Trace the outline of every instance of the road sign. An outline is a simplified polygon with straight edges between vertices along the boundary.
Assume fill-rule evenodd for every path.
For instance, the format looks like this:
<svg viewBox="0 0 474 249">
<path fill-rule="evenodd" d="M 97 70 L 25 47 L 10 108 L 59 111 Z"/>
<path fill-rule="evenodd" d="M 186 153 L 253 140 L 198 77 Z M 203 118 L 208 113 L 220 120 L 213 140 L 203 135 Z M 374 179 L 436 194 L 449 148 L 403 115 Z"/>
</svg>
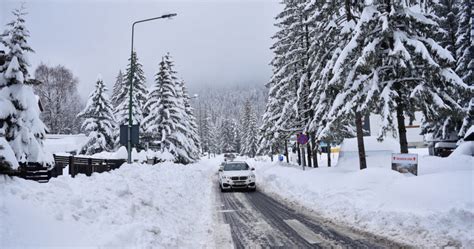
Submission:
<svg viewBox="0 0 474 249">
<path fill-rule="evenodd" d="M 392 153 L 391 161 L 392 163 L 392 169 L 401 173 L 411 173 L 415 175 L 417 175 L 418 163 L 418 155 L 416 154 L 404 154 Z"/>
<path fill-rule="evenodd" d="M 119 141 L 121 145 L 127 146 L 128 140 L 128 125 L 120 125 L 120 141 Z M 137 125 L 132 125 L 131 134 L 131 141 L 132 145 L 135 145 L 139 143 L 139 124 Z"/>
<path fill-rule="evenodd" d="M 309 140 L 308 136 L 302 133 L 301 133 L 297 135 L 297 142 L 300 144 L 306 144 Z"/>
</svg>

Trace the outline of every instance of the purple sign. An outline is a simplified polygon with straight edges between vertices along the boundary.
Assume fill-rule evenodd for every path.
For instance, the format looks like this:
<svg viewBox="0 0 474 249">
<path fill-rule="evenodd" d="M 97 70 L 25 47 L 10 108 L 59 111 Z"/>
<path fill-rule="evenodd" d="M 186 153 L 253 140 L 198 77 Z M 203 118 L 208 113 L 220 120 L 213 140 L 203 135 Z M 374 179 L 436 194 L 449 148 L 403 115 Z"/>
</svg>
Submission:
<svg viewBox="0 0 474 249">
<path fill-rule="evenodd" d="M 300 144 L 305 144 L 307 143 L 309 139 L 307 135 L 301 133 L 297 135 L 297 142 Z"/>
</svg>

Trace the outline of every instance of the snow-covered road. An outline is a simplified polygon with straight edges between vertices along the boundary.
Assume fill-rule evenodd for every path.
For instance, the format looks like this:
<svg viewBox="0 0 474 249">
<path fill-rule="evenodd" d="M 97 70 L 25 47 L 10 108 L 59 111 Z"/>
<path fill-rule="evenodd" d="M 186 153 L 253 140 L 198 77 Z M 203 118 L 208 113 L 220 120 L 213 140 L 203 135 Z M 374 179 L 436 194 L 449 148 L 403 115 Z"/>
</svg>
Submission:
<svg viewBox="0 0 474 249">
<path fill-rule="evenodd" d="M 301 211 L 297 211 L 286 204 L 271 197 L 261 192 L 258 191 L 254 192 L 239 192 L 219 193 L 219 198 L 222 205 L 218 211 L 220 214 L 220 227 L 225 228 L 226 223 L 230 228 L 233 244 L 235 248 L 288 248 L 372 248 L 401 247 L 403 246 L 390 241 L 367 234 L 358 234 L 345 228 L 337 226 L 319 218 L 310 216 Z"/>
</svg>

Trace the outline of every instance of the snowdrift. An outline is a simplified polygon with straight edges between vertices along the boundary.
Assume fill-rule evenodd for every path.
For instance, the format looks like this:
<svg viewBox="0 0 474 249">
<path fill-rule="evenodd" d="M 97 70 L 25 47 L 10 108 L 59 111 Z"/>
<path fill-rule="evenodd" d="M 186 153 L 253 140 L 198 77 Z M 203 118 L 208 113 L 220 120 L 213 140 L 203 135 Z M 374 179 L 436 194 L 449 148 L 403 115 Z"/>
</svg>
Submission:
<svg viewBox="0 0 474 249">
<path fill-rule="evenodd" d="M 141 165 L 125 165 L 115 171 L 99 174 L 93 174 L 90 178 L 79 174 L 75 179 L 64 176 L 51 179 L 47 185 L 21 179 L 0 177 L 0 191 L 2 207 L 0 209 L 0 244 L 2 248 L 21 247 L 37 248 L 42 247 L 61 247 L 154 248 L 203 248 L 211 243 L 209 236 L 214 208 L 214 201 L 212 179 L 216 171 L 216 166 L 203 164 L 182 166 L 171 163 L 164 163 L 153 166 Z"/>
<path fill-rule="evenodd" d="M 302 170 L 298 167 L 285 164 L 265 162 L 255 162 L 251 164 L 256 168 L 257 180 L 259 189 L 278 196 L 291 202 L 296 202 L 330 220 L 394 239 L 400 242 L 427 248 L 443 247 L 448 245 L 469 248 L 474 247 L 474 178 L 474 157 L 461 155 L 447 158 L 420 156 L 418 176 L 391 171 L 389 162 L 372 160 L 367 169 L 359 171 L 357 158 L 345 159 L 335 167 Z"/>
<path fill-rule="evenodd" d="M 391 153 L 398 153 L 400 150 L 398 141 L 396 139 L 388 137 L 381 142 L 380 143 L 374 135 L 369 137 L 364 137 L 364 144 L 366 156 L 367 166 L 370 167 L 383 167 L 387 165 L 391 166 L 390 165 L 391 159 Z M 357 138 L 349 138 L 344 140 L 341 146 L 337 166 L 355 170 L 359 168 L 358 159 L 358 153 Z"/>
</svg>

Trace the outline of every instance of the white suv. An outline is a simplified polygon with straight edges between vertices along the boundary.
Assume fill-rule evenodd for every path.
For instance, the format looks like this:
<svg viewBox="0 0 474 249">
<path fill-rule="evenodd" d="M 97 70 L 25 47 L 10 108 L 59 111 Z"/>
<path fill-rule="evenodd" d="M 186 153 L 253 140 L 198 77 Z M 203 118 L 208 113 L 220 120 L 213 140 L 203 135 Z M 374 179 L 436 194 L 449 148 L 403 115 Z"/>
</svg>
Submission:
<svg viewBox="0 0 474 249">
<path fill-rule="evenodd" d="M 222 164 L 219 170 L 219 180 L 220 188 L 222 192 L 226 190 L 235 189 L 247 189 L 255 191 L 256 187 L 255 179 L 254 168 L 250 168 L 248 164 L 244 162 L 238 162 L 235 161 L 231 162 L 226 162 Z"/>
</svg>

